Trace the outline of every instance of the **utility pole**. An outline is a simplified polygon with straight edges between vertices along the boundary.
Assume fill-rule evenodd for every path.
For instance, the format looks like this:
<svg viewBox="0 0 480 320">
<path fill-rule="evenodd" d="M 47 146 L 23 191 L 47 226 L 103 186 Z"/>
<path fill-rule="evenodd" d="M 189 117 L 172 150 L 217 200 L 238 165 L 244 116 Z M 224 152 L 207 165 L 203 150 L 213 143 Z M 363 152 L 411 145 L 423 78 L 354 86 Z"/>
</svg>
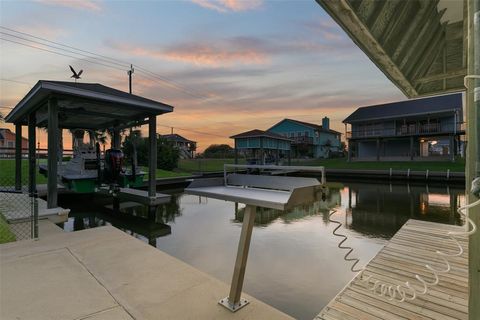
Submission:
<svg viewBox="0 0 480 320">
<path fill-rule="evenodd" d="M 174 127 L 171 127 L 171 133 L 173 136 L 174 131 Z"/>
<path fill-rule="evenodd" d="M 132 94 L 132 74 L 134 73 L 134 69 L 132 64 L 131 63 L 130 70 L 127 71 L 127 73 L 129 77 L 129 93 Z"/>
</svg>

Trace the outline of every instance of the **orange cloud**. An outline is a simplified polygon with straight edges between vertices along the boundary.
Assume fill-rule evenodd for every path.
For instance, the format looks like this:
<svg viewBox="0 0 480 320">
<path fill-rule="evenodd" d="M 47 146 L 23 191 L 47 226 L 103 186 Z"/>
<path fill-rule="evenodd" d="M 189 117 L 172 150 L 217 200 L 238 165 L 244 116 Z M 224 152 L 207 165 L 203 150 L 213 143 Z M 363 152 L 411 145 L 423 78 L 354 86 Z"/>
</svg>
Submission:
<svg viewBox="0 0 480 320">
<path fill-rule="evenodd" d="M 75 9 L 80 9 L 94 11 L 101 11 L 102 9 L 98 1 L 88 0 L 37 0 L 38 2 L 43 3 L 48 5 L 61 6 L 70 8 Z"/>
<path fill-rule="evenodd" d="M 121 45 L 115 44 L 112 46 L 132 55 L 147 57 L 155 59 L 161 59 L 173 61 L 183 62 L 200 66 L 218 67 L 235 65 L 262 64 L 268 63 L 269 58 L 266 52 L 260 48 L 253 46 L 237 46 L 233 45 L 229 42 L 221 42 L 216 44 L 200 43 L 190 43 L 173 46 L 164 50 L 159 50 L 142 47 L 135 47 L 125 44 Z"/>
<path fill-rule="evenodd" d="M 262 5 L 262 0 L 190 0 L 194 3 L 202 7 L 224 13 L 225 12 L 232 11 L 237 12 L 251 10 L 258 8 Z"/>
</svg>

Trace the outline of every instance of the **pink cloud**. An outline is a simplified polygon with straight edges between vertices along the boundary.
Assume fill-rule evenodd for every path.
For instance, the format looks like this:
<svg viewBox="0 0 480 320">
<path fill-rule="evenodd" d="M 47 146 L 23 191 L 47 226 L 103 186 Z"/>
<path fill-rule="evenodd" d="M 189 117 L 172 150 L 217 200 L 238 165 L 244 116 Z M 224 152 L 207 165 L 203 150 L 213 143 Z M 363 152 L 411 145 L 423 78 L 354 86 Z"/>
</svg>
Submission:
<svg viewBox="0 0 480 320">
<path fill-rule="evenodd" d="M 257 8 L 261 6 L 263 2 L 262 0 L 190 0 L 194 3 L 202 7 L 220 12 L 227 12 L 232 11 L 236 12 L 252 10 Z"/>
<path fill-rule="evenodd" d="M 99 1 L 89 0 L 37 0 L 38 2 L 49 5 L 60 6 L 66 7 L 74 9 L 78 9 L 94 11 L 101 11 L 102 7 L 100 6 Z"/>
<path fill-rule="evenodd" d="M 254 46 L 235 46 L 228 42 L 220 42 L 218 43 L 188 43 L 172 46 L 163 50 L 132 46 L 127 44 L 109 44 L 113 47 L 131 55 L 182 62 L 201 66 L 218 67 L 235 65 L 262 64 L 268 63 L 269 59 L 268 54 L 263 50 Z"/>
</svg>

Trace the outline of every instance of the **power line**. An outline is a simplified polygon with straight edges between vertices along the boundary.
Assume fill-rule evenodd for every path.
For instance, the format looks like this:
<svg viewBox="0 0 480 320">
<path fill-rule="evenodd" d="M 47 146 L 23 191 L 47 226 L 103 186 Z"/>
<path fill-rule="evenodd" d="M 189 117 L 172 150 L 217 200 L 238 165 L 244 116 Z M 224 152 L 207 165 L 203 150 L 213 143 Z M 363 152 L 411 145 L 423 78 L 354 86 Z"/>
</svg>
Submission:
<svg viewBox="0 0 480 320">
<path fill-rule="evenodd" d="M 162 125 L 158 124 L 157 126 L 165 127 L 168 128 L 172 128 L 184 131 L 186 131 L 202 135 L 207 135 L 222 138 L 228 138 L 228 137 L 220 135 L 204 132 L 196 130 L 191 129 L 187 129 L 179 127 L 175 127 L 164 125 Z"/>
<path fill-rule="evenodd" d="M 40 50 L 59 55 L 71 58 L 76 59 L 90 63 L 96 64 L 122 71 L 124 71 L 124 70 L 114 66 L 105 64 L 95 61 L 70 55 L 50 50 L 43 48 L 38 47 L 24 43 L 13 40 L 7 39 L 0 37 L 0 41 L 1 40 L 14 43 L 32 48 Z"/>
<path fill-rule="evenodd" d="M 19 31 L 9 28 L 2 26 L 0 26 L 1 29 L 9 30 L 9 31 L 24 35 L 30 37 L 50 43 L 54 44 L 73 49 L 78 51 L 83 52 L 97 56 L 128 65 L 129 64 L 124 61 L 123 61 L 113 58 L 95 53 L 85 50 L 84 50 L 71 46 L 57 42 L 56 42 L 40 37 L 34 35 Z"/>
<path fill-rule="evenodd" d="M 91 62 L 93 59 L 100 60 L 104 62 L 117 65 L 123 67 L 128 68 L 131 63 L 114 58 L 92 52 L 57 42 L 56 42 L 40 37 L 24 32 L 19 31 L 6 27 L 0 26 L 0 28 L 6 30 L 27 36 L 39 40 L 57 45 L 55 46 L 50 45 L 37 41 L 0 31 L 2 34 L 38 44 L 52 48 L 83 56 L 89 59 L 81 59 L 75 56 L 74 58 Z M 146 76 L 154 77 L 156 80 L 160 80 L 164 83 L 168 84 L 169 86 L 185 93 L 191 96 L 205 100 L 210 98 L 209 94 L 206 95 L 194 90 L 189 89 L 177 82 L 153 72 L 141 66 L 135 65 L 136 68 L 140 70 Z M 94 56 L 101 57 L 101 59 L 58 47 L 56 46 L 61 46 L 89 54 Z M 40 48 L 2 38 L 2 40 L 8 41 L 28 46 L 34 48 L 43 50 Z M 45 51 L 58 54 L 60 53 L 45 49 L 43 49 Z M 65 56 L 72 57 L 67 55 Z"/>
</svg>

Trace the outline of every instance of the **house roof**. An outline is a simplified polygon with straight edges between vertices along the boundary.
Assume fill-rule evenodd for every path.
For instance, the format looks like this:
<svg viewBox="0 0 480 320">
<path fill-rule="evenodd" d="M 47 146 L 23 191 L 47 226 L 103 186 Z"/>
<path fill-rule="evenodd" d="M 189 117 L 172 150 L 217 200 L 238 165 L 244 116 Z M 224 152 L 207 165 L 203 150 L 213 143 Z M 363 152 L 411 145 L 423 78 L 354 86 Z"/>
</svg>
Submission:
<svg viewBox="0 0 480 320">
<path fill-rule="evenodd" d="M 53 97 L 57 98 L 59 109 L 59 125 L 63 128 L 75 128 L 98 129 L 121 125 L 143 120 L 148 117 L 174 111 L 173 107 L 167 104 L 135 95 L 96 83 L 79 83 L 60 81 L 40 80 L 14 108 L 4 119 L 8 122 L 25 124 L 27 115 L 36 110 L 37 126 L 44 125 L 48 114 L 48 98 Z"/>
<path fill-rule="evenodd" d="M 319 131 L 332 133 L 335 134 L 341 134 L 340 132 L 330 129 L 324 129 L 323 126 L 316 124 L 306 122 L 292 119 L 286 118 L 276 124 L 267 130 L 271 130 L 272 128 L 285 121 L 289 121 L 305 126 L 312 128 Z"/>
<path fill-rule="evenodd" d="M 245 138 L 264 137 L 281 140 L 290 141 L 292 140 L 288 138 L 278 134 L 272 132 L 260 130 L 258 129 L 248 131 L 229 137 L 233 139 Z"/>
<path fill-rule="evenodd" d="M 167 134 L 165 135 L 161 135 L 161 137 L 165 139 L 170 141 L 187 142 L 196 142 L 188 139 L 187 139 L 180 135 L 176 134 Z"/>
<path fill-rule="evenodd" d="M 423 115 L 443 113 L 458 111 L 462 112 L 463 100 L 462 93 L 457 93 L 453 94 L 436 96 L 418 99 L 407 100 L 396 102 L 363 107 L 358 108 L 342 122 L 349 123 L 369 120 L 392 119 L 408 116 Z"/>
<path fill-rule="evenodd" d="M 11 129 L 5 128 L 0 128 L 0 139 L 4 140 L 8 140 L 13 141 L 15 140 L 15 133 L 10 130 Z M 23 140 L 28 141 L 28 139 L 24 137 L 22 137 Z"/>
</svg>

